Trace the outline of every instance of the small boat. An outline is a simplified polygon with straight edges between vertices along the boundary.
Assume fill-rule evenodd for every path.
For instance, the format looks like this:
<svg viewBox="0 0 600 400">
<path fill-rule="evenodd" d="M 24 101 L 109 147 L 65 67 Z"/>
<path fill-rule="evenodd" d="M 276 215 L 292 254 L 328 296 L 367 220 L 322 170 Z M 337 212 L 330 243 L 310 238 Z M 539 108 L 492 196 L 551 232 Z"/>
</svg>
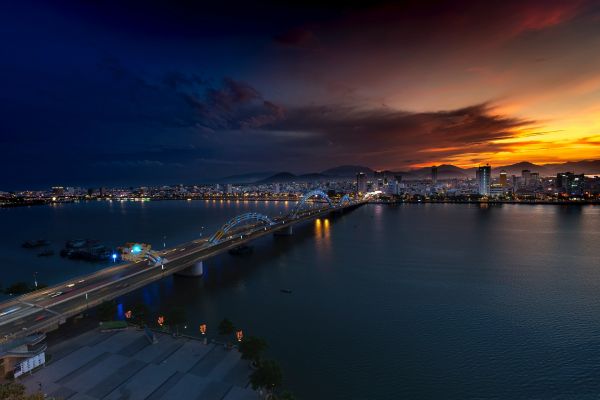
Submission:
<svg viewBox="0 0 600 400">
<path fill-rule="evenodd" d="M 292 290 L 290 289 L 281 289 L 279 290 L 283 293 L 290 294 L 292 293 Z"/>
<path fill-rule="evenodd" d="M 37 254 L 38 257 L 46 257 L 54 255 L 54 251 L 49 249 L 50 250 L 46 250 Z"/>
</svg>

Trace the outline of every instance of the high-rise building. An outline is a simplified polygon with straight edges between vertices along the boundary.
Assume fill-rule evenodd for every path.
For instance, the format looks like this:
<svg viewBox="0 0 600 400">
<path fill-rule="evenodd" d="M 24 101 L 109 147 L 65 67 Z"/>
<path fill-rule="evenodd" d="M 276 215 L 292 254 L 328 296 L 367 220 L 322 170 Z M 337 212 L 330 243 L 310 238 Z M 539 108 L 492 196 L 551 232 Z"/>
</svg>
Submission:
<svg viewBox="0 0 600 400">
<path fill-rule="evenodd" d="M 556 179 L 555 183 L 555 187 L 558 193 L 566 193 L 568 185 L 569 177 L 573 175 L 573 173 L 569 172 L 566 172 L 562 173 L 558 173 Z"/>
<path fill-rule="evenodd" d="M 365 173 L 359 172 L 356 176 L 356 191 L 359 193 L 366 193 L 367 191 L 367 177 Z"/>
<path fill-rule="evenodd" d="M 529 170 L 522 170 L 522 182 L 524 186 L 529 186 L 531 177 L 531 171 Z"/>
<path fill-rule="evenodd" d="M 438 167 L 436 166 L 432 166 L 431 169 L 431 176 L 432 184 L 435 185 L 437 184 L 438 174 Z"/>
<path fill-rule="evenodd" d="M 563 173 L 558 173 L 555 184 L 556 189 L 558 193 L 565 193 L 570 196 L 582 196 L 584 192 L 585 176 L 582 174 L 577 175 L 571 172 L 565 172 Z"/>
<path fill-rule="evenodd" d="M 374 177 L 375 179 L 375 190 L 382 190 L 387 182 L 387 175 L 386 171 L 375 171 Z"/>
<path fill-rule="evenodd" d="M 499 183 L 501 187 L 506 187 L 507 185 L 507 172 L 503 170 L 500 173 L 499 179 Z"/>
<path fill-rule="evenodd" d="M 491 173 L 491 166 L 486 165 L 484 166 L 479 166 L 476 173 L 476 176 L 478 184 L 478 193 L 481 195 L 488 196 L 490 195 Z"/>
</svg>

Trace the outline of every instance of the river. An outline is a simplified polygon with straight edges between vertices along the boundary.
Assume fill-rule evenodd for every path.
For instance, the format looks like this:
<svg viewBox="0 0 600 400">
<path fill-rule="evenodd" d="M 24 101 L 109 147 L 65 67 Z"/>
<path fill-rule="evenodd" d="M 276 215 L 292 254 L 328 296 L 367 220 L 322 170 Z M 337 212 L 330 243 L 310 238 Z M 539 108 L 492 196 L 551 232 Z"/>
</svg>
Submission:
<svg viewBox="0 0 600 400">
<path fill-rule="evenodd" d="M 284 384 L 301 399 L 500 398 L 595 398 L 600 392 L 600 206 L 510 205 L 410 204 L 394 206 L 366 205 L 348 213 L 296 227 L 292 237 L 266 237 L 255 242 L 253 254 L 242 256 L 223 255 L 206 262 L 204 278 L 169 277 L 118 300 L 126 306 L 144 300 L 157 314 L 179 304 L 187 309 L 189 334 L 197 334 L 199 323 L 207 323 L 210 337 L 222 317 L 228 317 L 248 335 L 263 336 L 269 344 L 268 357 L 278 360 L 284 372 Z M 1 282 L 5 285 L 17 280 L 31 281 L 35 271 L 40 282 L 53 283 L 100 268 L 104 265 L 62 259 L 57 255 L 45 258 L 19 246 L 25 239 L 49 239 L 57 253 L 66 240 L 78 237 L 97 239 L 113 247 L 128 241 L 150 242 L 154 247 L 170 246 L 211 233 L 232 216 L 252 210 L 275 216 L 292 208 L 292 203 L 207 201 L 99 202 L 0 210 L 0 244 Z"/>
</svg>

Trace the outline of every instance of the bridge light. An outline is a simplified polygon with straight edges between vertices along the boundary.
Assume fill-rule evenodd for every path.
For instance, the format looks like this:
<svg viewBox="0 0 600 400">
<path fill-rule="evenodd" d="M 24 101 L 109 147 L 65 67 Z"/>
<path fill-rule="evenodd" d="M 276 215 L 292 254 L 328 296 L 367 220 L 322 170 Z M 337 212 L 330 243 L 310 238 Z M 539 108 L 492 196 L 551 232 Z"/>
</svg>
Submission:
<svg viewBox="0 0 600 400">
<path fill-rule="evenodd" d="M 114 253 L 113 252 L 112 257 L 113 262 L 116 262 L 117 256 L 117 255 L 118 254 Z"/>
<path fill-rule="evenodd" d="M 199 328 L 202 335 L 205 335 L 207 330 L 207 325 L 205 324 L 201 324 Z"/>
<path fill-rule="evenodd" d="M 244 331 L 240 330 L 236 332 L 236 338 L 238 342 L 241 342 L 243 338 L 243 332 Z"/>
<path fill-rule="evenodd" d="M 164 324 L 165 320 L 164 316 L 159 316 L 157 320 L 158 325 L 162 327 Z"/>
</svg>

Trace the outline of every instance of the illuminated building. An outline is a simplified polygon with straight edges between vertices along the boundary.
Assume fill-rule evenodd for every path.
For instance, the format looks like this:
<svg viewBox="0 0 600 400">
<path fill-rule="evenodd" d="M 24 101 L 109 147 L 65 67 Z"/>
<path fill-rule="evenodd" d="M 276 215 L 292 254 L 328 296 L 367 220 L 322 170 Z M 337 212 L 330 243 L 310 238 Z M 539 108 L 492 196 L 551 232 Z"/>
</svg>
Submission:
<svg viewBox="0 0 600 400">
<path fill-rule="evenodd" d="M 564 193 L 570 196 L 582 196 L 584 192 L 585 181 L 585 177 L 582 173 L 577 175 L 571 172 L 566 172 L 562 173 L 558 173 L 555 184 L 556 189 L 558 193 Z"/>
<path fill-rule="evenodd" d="M 503 170 L 500 173 L 499 179 L 499 183 L 502 187 L 506 187 L 507 185 L 507 172 Z"/>
<path fill-rule="evenodd" d="M 491 166 L 487 165 L 485 166 L 479 166 L 476 172 L 476 176 L 478 185 L 478 194 L 485 196 L 490 196 L 491 172 Z"/>
</svg>

